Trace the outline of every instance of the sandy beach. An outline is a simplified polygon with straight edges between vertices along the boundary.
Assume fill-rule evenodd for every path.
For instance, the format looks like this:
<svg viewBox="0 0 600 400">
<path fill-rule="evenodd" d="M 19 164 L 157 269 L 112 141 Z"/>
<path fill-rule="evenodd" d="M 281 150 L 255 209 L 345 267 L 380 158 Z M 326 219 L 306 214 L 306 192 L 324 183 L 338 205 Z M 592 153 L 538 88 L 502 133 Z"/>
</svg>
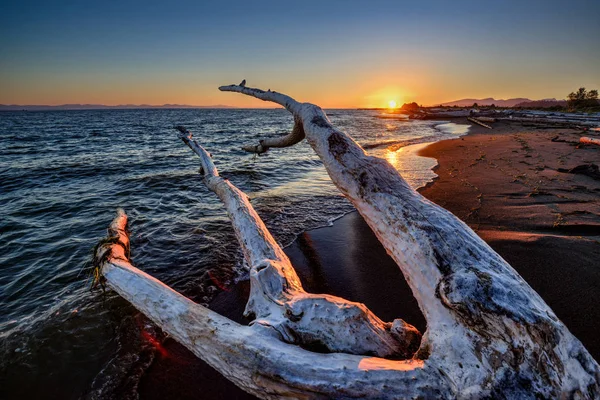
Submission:
<svg viewBox="0 0 600 400">
<path fill-rule="evenodd" d="M 464 221 L 517 270 L 520 274 L 544 299 L 577 338 L 581 340 L 595 359 L 600 359 L 600 344 L 597 333 L 600 328 L 600 222 L 600 176 L 591 168 L 579 167 L 600 164 L 600 148 L 596 146 L 578 146 L 580 131 L 564 129 L 529 129 L 518 124 L 505 124 L 495 123 L 493 131 L 475 126 L 469 135 L 458 140 L 438 142 L 422 150 L 421 155 L 437 158 L 439 165 L 435 170 L 440 178 L 420 192 L 426 197 L 452 212 Z"/>
<path fill-rule="evenodd" d="M 600 190 L 600 180 L 595 175 L 564 172 L 581 165 L 600 162 L 600 148 L 577 146 L 579 132 L 569 130 L 528 130 L 519 125 L 495 124 L 493 131 L 475 126 L 468 135 L 459 139 L 437 142 L 421 150 L 421 155 L 436 158 L 439 164 L 435 171 L 440 177 L 420 191 L 423 195 L 451 211 L 472 227 L 489 245 L 506 259 L 546 301 L 574 334 L 580 339 L 596 359 L 600 358 L 600 343 L 597 338 L 600 321 L 599 293 L 600 283 L 600 204 L 597 200 Z M 385 321 L 400 317 L 424 331 L 425 321 L 398 267 L 386 253 L 360 215 L 353 211 L 330 226 L 306 232 L 285 249 L 308 291 L 329 293 L 364 303 Z M 145 398 L 162 398 L 166 396 L 245 399 L 254 398 L 242 392 L 172 339 L 164 343 L 170 357 L 158 356 L 140 383 L 140 397 Z M 241 282 L 217 295 L 211 304 L 211 308 L 239 322 L 245 322 L 242 313 L 248 294 L 248 282 Z"/>
</svg>

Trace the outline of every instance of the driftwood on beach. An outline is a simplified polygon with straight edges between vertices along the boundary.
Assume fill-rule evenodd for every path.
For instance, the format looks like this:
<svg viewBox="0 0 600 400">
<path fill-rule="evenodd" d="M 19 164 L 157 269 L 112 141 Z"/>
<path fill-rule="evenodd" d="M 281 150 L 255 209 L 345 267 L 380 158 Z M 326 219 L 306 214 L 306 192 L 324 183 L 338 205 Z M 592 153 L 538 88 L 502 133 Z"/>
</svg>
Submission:
<svg viewBox="0 0 600 400">
<path fill-rule="evenodd" d="M 599 138 L 581 137 L 580 139 L 580 143 L 585 144 L 589 144 L 600 145 L 600 140 Z"/>
<path fill-rule="evenodd" d="M 241 93 L 284 106 L 294 116 L 294 129 L 289 135 L 244 146 L 247 151 L 262 153 L 270 147 L 287 147 L 306 139 L 323 163 L 334 184 L 355 206 L 403 273 L 427 321 L 427 330 L 422 334 L 402 319 L 384 323 L 363 305 L 328 295 L 306 293 L 289 261 L 251 205 L 246 195 L 220 176 L 209 155 L 184 127 L 179 127 L 180 137 L 200 158 L 205 185 L 223 201 L 250 270 L 251 290 L 245 313 L 252 322 L 245 327 L 195 303 L 131 265 L 125 213 L 120 209 L 109 229 L 109 239 L 96 249 L 96 262 L 106 283 L 163 329 L 239 387 L 262 398 L 600 398 L 600 367 L 548 306 L 517 272 L 457 217 L 416 193 L 387 161 L 370 156 L 346 134 L 333 127 L 323 110 L 316 105 L 298 102 L 286 95 L 232 84 L 219 90 Z"/>
<path fill-rule="evenodd" d="M 569 127 L 578 128 L 587 128 L 600 126 L 600 119 L 592 120 L 577 118 L 554 118 L 534 116 L 510 116 L 506 117 L 500 117 L 496 119 L 500 121 L 529 123 L 533 124 L 552 125 L 556 127 L 571 128 Z"/>
<path fill-rule="evenodd" d="M 512 122 L 518 122 L 534 126 L 545 125 L 551 126 L 555 128 L 565 128 L 596 129 L 600 126 L 600 115 L 596 114 L 594 115 L 568 114 L 564 113 L 559 115 L 539 113 L 528 111 L 508 109 L 499 111 L 494 109 L 489 110 L 461 109 L 456 110 L 448 109 L 438 109 L 434 108 L 417 112 L 409 115 L 410 119 L 432 120 L 441 119 L 467 118 L 470 121 L 491 129 L 488 125 L 480 123 L 501 121 Z"/>
<path fill-rule="evenodd" d="M 493 129 L 490 125 L 486 124 L 479 118 L 468 117 L 467 120 L 489 129 Z"/>
</svg>

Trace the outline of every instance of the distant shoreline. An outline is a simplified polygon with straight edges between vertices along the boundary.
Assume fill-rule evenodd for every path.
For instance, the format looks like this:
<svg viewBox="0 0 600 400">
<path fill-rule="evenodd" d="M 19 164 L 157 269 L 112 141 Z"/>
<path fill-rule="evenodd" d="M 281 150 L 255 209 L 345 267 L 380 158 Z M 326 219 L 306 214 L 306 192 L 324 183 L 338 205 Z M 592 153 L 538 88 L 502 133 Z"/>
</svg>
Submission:
<svg viewBox="0 0 600 400">
<path fill-rule="evenodd" d="M 188 109 L 219 110 L 258 110 L 283 109 L 283 107 L 276 106 L 270 107 L 247 107 L 225 106 L 220 105 L 212 106 L 188 106 L 184 105 L 162 106 L 112 106 L 93 106 L 87 107 L 83 104 L 81 107 L 53 106 L 26 106 L 0 105 L 0 112 L 29 112 L 52 111 L 100 111 L 123 110 L 184 110 Z M 323 108 L 326 110 L 385 110 L 375 108 L 371 109 L 367 108 L 341 108 Z"/>
<path fill-rule="evenodd" d="M 67 111 L 90 110 L 138 110 L 157 109 L 234 109 L 239 107 L 237 107 L 223 105 L 205 106 L 196 106 L 172 104 L 160 105 L 119 105 L 111 106 L 107 105 L 85 104 L 67 104 L 63 105 L 0 105 L 0 111 Z"/>
<path fill-rule="evenodd" d="M 242 107 L 218 105 L 214 106 L 198 106 L 176 105 L 171 106 L 167 105 L 161 106 L 144 105 L 136 106 L 113 106 L 91 105 L 88 107 L 84 105 L 78 106 L 43 106 L 31 105 L 33 106 L 0 105 L 0 112 L 21 112 L 58 111 L 88 111 L 121 110 L 172 110 L 195 109 L 200 109 L 215 110 L 219 109 L 228 110 L 254 110 L 277 109 L 283 109 L 283 107 L 276 106 L 270 107 Z M 337 108 L 325 108 L 325 110 L 378 110 L 376 109 L 338 108 Z"/>
</svg>

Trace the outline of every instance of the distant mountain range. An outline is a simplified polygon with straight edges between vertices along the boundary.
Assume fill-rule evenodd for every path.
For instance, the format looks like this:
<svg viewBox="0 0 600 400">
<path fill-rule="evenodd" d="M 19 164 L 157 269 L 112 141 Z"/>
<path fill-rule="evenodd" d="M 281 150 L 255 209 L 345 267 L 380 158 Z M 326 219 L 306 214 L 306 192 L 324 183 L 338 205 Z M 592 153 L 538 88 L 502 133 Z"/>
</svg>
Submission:
<svg viewBox="0 0 600 400">
<path fill-rule="evenodd" d="M 566 100 L 558 100 L 554 98 L 550 98 L 538 100 L 533 100 L 526 98 L 497 99 L 491 98 L 478 99 L 472 98 L 458 100 L 444 103 L 441 103 L 441 106 L 450 107 L 456 106 L 461 107 L 469 107 L 476 103 L 480 106 L 487 106 L 494 105 L 498 107 L 518 107 L 545 108 L 557 106 L 564 107 L 567 105 Z"/>
<path fill-rule="evenodd" d="M 472 106 L 475 102 L 480 106 L 487 106 L 494 105 L 500 107 L 513 107 L 520 103 L 531 102 L 532 100 L 525 98 L 513 98 L 504 100 L 502 99 L 487 98 L 481 99 L 468 98 L 445 103 L 441 103 L 442 106 L 453 107 L 451 106 L 465 107 Z"/>
<path fill-rule="evenodd" d="M 99 104 L 75 104 L 53 105 L 6 105 L 0 104 L 0 111 L 18 111 L 23 110 L 32 111 L 55 110 L 92 110 L 115 109 L 169 109 L 192 108 L 235 108 L 233 107 L 224 105 L 204 106 L 198 106 L 175 104 L 153 105 L 141 104 L 143 105 L 137 105 L 129 104 L 112 106 Z"/>
</svg>

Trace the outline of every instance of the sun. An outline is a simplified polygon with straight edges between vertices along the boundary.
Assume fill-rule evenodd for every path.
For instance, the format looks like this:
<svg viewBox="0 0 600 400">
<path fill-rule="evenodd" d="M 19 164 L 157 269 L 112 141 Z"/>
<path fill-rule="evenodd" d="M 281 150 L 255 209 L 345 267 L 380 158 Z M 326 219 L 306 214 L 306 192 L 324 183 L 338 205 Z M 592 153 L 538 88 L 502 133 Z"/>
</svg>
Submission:
<svg viewBox="0 0 600 400">
<path fill-rule="evenodd" d="M 388 107 L 391 109 L 395 109 L 397 106 L 397 102 L 394 100 L 390 100 L 388 103 Z"/>
</svg>

